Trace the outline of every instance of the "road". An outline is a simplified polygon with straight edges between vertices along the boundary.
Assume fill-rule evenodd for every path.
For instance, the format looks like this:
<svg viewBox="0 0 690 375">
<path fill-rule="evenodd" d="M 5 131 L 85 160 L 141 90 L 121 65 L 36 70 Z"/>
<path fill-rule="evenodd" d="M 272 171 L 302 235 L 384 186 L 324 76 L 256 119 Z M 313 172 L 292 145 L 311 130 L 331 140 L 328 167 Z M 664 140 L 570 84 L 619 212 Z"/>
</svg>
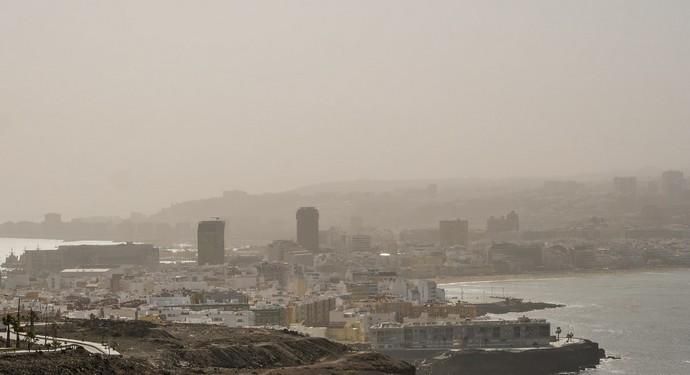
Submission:
<svg viewBox="0 0 690 375">
<path fill-rule="evenodd" d="M 50 336 L 36 335 L 36 339 L 40 342 L 46 340 L 50 342 L 56 341 L 65 345 L 76 345 L 81 347 L 91 354 L 95 354 L 113 356 L 120 356 L 121 354 L 112 348 L 102 344 L 94 342 L 83 341 L 65 338 L 55 338 Z M 13 340 L 16 336 L 15 330 L 11 330 L 10 333 Z M 22 339 L 26 338 L 26 334 L 19 331 L 19 335 Z"/>
</svg>

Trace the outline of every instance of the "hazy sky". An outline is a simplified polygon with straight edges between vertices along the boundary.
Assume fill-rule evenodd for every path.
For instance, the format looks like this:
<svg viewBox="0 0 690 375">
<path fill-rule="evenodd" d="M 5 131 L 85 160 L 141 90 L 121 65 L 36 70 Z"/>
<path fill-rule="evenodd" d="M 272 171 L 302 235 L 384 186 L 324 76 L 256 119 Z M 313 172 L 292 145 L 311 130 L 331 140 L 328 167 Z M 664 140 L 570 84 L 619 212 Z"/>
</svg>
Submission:
<svg viewBox="0 0 690 375">
<path fill-rule="evenodd" d="M 0 1 L 0 220 L 38 217 L 42 212 L 59 211 L 66 215 L 125 214 L 133 210 L 151 211 L 176 201 L 218 195 L 222 190 L 277 191 L 315 182 L 361 178 L 479 177 L 573 174 L 650 166 L 685 168 L 690 162 L 690 1 L 486 1 L 324 1 Z"/>
</svg>

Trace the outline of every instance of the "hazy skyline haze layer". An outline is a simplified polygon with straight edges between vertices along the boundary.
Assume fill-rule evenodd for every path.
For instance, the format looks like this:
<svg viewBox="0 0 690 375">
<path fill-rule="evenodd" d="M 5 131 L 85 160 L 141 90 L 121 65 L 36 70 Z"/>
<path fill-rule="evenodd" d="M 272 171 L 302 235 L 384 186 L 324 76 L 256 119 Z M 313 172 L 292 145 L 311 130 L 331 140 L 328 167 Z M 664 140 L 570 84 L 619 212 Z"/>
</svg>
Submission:
<svg viewBox="0 0 690 375">
<path fill-rule="evenodd" d="M 152 212 L 173 202 L 221 194 L 223 190 L 242 189 L 254 192 L 281 191 L 303 185 L 334 180 L 572 175 L 641 167 L 686 168 L 690 159 L 690 1 L 433 1 L 300 1 L 280 2 L 258 1 L 4 1 L 0 1 L 0 183 L 0 220 L 34 219 L 51 210 L 68 216 L 126 214 L 132 211 Z"/>
</svg>

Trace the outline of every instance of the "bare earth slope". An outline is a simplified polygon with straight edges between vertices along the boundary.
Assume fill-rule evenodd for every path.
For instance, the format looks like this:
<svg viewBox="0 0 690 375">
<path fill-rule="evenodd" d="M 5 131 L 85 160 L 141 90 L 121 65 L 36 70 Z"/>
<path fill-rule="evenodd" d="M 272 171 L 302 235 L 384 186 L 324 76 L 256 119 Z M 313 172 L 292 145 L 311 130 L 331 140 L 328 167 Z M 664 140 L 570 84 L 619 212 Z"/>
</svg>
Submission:
<svg viewBox="0 0 690 375">
<path fill-rule="evenodd" d="M 395 360 L 377 353 L 352 352 L 348 346 L 320 338 L 305 337 L 291 332 L 265 329 L 244 329 L 205 325 L 173 324 L 155 324 L 141 321 L 131 322 L 120 322 L 104 320 L 70 321 L 60 326 L 58 336 L 98 342 L 107 341 L 123 354 L 123 358 L 112 358 L 106 359 L 90 356 L 83 352 L 39 354 L 24 357 L 0 358 L 0 374 L 131 374 L 135 373 L 160 374 L 214 373 L 229 374 L 393 374 L 414 374 L 414 367 L 404 362 Z"/>
</svg>

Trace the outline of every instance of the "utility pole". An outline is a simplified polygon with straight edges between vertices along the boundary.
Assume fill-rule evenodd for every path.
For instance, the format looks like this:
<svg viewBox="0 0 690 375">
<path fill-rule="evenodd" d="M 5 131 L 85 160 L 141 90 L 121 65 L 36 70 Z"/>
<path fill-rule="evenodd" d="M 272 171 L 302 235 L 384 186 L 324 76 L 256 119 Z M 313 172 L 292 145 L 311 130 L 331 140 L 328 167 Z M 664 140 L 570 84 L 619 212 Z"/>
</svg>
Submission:
<svg viewBox="0 0 690 375">
<path fill-rule="evenodd" d="M 27 336 L 29 339 L 28 343 L 29 353 L 31 350 L 31 346 L 32 348 L 33 341 L 35 338 L 35 333 L 34 322 L 35 318 L 34 316 L 35 312 L 34 312 L 32 307 L 30 307 L 29 317 L 30 323 L 30 327 Z"/>
</svg>

